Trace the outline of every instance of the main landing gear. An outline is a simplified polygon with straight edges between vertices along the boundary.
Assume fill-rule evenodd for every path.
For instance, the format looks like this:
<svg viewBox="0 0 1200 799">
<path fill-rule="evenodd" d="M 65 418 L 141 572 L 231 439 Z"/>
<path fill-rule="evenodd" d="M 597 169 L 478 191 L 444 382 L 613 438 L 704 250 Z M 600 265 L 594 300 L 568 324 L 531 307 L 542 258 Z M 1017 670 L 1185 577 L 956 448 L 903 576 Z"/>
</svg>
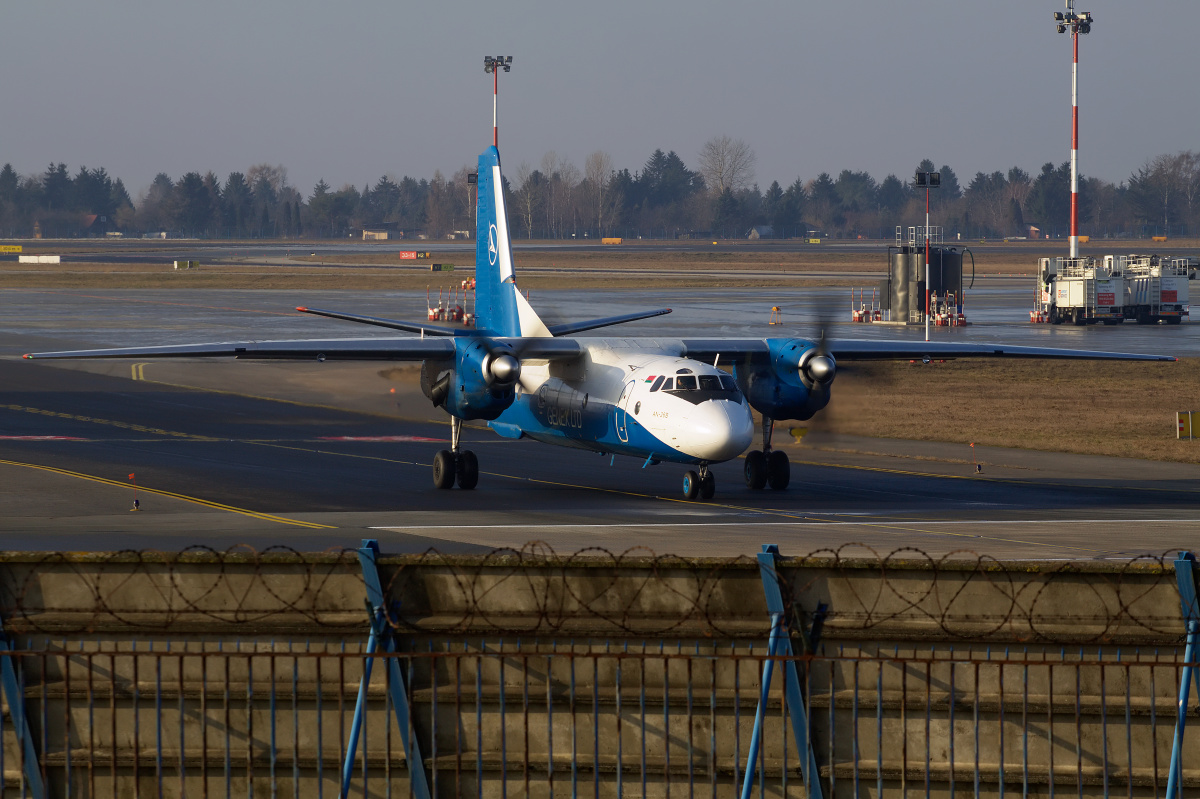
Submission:
<svg viewBox="0 0 1200 799">
<path fill-rule="evenodd" d="M 459 444 L 461 435 L 462 419 L 451 416 L 452 433 L 451 438 L 451 450 L 442 450 L 437 453 L 433 462 L 433 479 L 435 487 L 439 489 L 451 489 L 457 480 L 458 487 L 465 490 L 474 489 L 478 484 L 479 470 L 477 457 L 472 451 L 466 450 L 460 451 Z"/>
<path fill-rule="evenodd" d="M 709 470 L 707 463 L 701 463 L 699 467 L 699 473 L 691 470 L 685 473 L 683 480 L 683 491 L 685 498 L 691 500 L 699 497 L 706 500 L 711 499 L 715 493 L 715 478 Z"/>
<path fill-rule="evenodd" d="M 774 420 L 764 415 L 762 422 L 763 449 L 750 451 L 745 457 L 744 472 L 747 487 L 753 490 L 761 490 L 769 484 L 773 490 L 785 490 L 790 482 L 790 463 L 786 453 L 772 449 L 771 443 Z"/>
</svg>

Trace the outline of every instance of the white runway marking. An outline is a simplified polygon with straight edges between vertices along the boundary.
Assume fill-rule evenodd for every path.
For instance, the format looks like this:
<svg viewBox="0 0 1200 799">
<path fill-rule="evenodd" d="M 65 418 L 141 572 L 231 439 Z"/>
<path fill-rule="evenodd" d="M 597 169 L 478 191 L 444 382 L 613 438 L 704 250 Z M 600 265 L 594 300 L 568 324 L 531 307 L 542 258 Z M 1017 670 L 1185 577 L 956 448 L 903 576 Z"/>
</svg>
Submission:
<svg viewBox="0 0 1200 799">
<path fill-rule="evenodd" d="M 833 526 L 868 526 L 883 523 L 891 525 L 920 525 L 924 526 L 975 525 L 1109 524 L 1114 523 L 1195 524 L 1200 523 L 1200 519 L 1136 519 L 1108 518 L 1104 519 L 1055 519 L 934 521 L 889 519 L 833 522 L 811 521 L 779 522 L 683 522 L 673 523 L 543 524 L 428 525 L 373 526 L 367 529 L 384 530 L 457 530 L 480 529 L 578 529 L 649 528 L 753 526 L 757 527 L 798 526 L 826 527 Z"/>
</svg>

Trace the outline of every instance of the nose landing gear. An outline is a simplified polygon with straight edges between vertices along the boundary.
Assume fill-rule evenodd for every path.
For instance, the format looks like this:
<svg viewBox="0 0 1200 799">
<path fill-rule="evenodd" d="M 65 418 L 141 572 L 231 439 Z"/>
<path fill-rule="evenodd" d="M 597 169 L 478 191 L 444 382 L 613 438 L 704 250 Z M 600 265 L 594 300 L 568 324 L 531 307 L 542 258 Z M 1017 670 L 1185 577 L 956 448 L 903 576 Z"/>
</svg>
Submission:
<svg viewBox="0 0 1200 799">
<path fill-rule="evenodd" d="M 773 490 L 785 490 L 790 482 L 790 462 L 785 452 L 773 450 L 771 445 L 774 423 L 774 419 L 764 416 L 762 422 L 763 449 L 749 452 L 745 457 L 744 474 L 747 487 L 753 490 L 761 490 L 769 484 Z"/>
<path fill-rule="evenodd" d="M 711 499 L 715 493 L 715 479 L 706 462 L 699 465 L 699 474 L 695 471 L 690 470 L 685 473 L 683 481 L 683 491 L 685 498 L 691 500 L 699 497 L 706 500 Z"/>
<path fill-rule="evenodd" d="M 456 481 L 461 489 L 468 490 L 473 489 L 477 486 L 479 474 L 478 460 L 475 454 L 468 450 L 460 451 L 459 444 L 461 435 L 462 419 L 451 416 L 452 433 L 451 438 L 451 450 L 443 450 L 438 452 L 434 459 L 432 468 L 434 485 L 439 489 L 451 489 Z"/>
</svg>

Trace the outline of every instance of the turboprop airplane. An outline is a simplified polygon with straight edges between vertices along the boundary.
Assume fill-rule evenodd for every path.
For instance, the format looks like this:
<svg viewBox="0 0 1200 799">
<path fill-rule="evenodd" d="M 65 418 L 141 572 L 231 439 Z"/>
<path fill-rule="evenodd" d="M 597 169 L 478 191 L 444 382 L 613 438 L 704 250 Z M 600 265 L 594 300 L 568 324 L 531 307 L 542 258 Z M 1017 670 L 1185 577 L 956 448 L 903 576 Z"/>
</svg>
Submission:
<svg viewBox="0 0 1200 799">
<path fill-rule="evenodd" d="M 451 417 L 451 445 L 433 458 L 433 484 L 439 489 L 475 489 L 480 475 L 476 454 L 462 447 L 462 422 L 481 419 L 500 436 L 639 458 L 649 465 L 668 461 L 688 466 L 681 485 L 685 498 L 712 498 L 716 488 L 710 465 L 736 458 L 751 446 L 755 428 L 751 409 L 761 414 L 762 446 L 745 455 L 744 476 L 749 489 L 786 489 L 791 477 L 787 454 L 771 447 L 775 420 L 807 420 L 827 405 L 839 361 L 981 357 L 1167 360 L 1171 357 L 972 343 L 844 340 L 832 343 L 795 338 L 706 339 L 698 338 L 577 338 L 576 333 L 669 313 L 662 309 L 559 325 L 546 325 L 517 288 L 498 150 L 492 145 L 479 156 L 476 259 L 477 328 L 463 329 L 302 307 L 297 311 L 421 335 L 387 338 L 271 341 L 124 348 L 31 354 L 25 358 L 186 357 L 226 356 L 242 359 L 389 360 L 422 362 L 421 383 L 424 394 Z"/>
</svg>

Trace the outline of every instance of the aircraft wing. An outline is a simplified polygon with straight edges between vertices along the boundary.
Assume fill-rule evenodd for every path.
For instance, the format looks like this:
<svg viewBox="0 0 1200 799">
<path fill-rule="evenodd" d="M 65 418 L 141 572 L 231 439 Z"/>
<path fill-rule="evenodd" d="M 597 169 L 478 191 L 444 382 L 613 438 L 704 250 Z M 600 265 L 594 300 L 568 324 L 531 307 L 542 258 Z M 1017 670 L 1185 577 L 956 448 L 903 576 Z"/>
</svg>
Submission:
<svg viewBox="0 0 1200 799">
<path fill-rule="evenodd" d="M 989 357 L 1057 359 L 1176 361 L 1172 356 L 1009 345 L 1000 343 L 932 342 L 897 340 L 843 340 L 828 343 L 828 352 L 838 361 L 947 359 Z M 766 339 L 682 339 L 683 355 L 700 360 L 711 360 L 717 356 L 730 359 L 746 356 L 768 356 L 770 351 Z"/>
<path fill-rule="evenodd" d="M 457 352 L 454 337 L 417 338 L 413 337 L 359 339 L 322 339 L 236 342 L 97 349 L 25 354 L 26 359 L 154 358 L 189 357 L 230 357 L 249 360 L 380 360 L 417 361 L 429 358 L 453 358 Z M 567 360 L 580 356 L 584 349 L 576 339 L 536 338 L 492 338 L 493 342 L 510 346 L 521 359 Z"/>
<path fill-rule="evenodd" d="M 396 338 L 261 341 L 98 349 L 25 354 L 26 359 L 128 358 L 211 357 L 227 357 L 256 360 L 418 360 L 455 355 L 455 345 L 452 338 Z"/>
</svg>

